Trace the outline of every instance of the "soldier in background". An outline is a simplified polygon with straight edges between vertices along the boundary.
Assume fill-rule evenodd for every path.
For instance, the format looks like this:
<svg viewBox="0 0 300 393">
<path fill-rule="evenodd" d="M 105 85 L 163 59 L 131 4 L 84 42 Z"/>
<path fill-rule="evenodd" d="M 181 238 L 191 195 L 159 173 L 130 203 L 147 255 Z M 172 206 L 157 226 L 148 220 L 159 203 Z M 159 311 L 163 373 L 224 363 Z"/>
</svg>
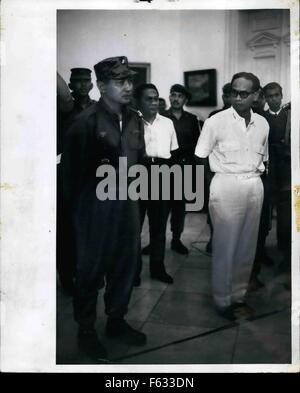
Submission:
<svg viewBox="0 0 300 393">
<path fill-rule="evenodd" d="M 166 109 L 167 107 L 166 102 L 164 98 L 159 97 L 159 108 L 158 110 L 160 115 L 165 115 Z"/>
<path fill-rule="evenodd" d="M 290 140 L 291 122 L 291 105 L 282 106 L 282 88 L 277 82 L 273 82 L 266 85 L 263 89 L 267 103 L 269 108 L 264 115 L 268 122 L 270 127 L 269 142 L 269 173 L 271 198 L 273 203 L 276 208 L 277 216 L 277 235 L 278 249 L 283 253 L 283 258 L 279 266 L 279 272 L 290 272 L 291 266 L 291 144 Z"/>
<path fill-rule="evenodd" d="M 258 97 L 255 100 L 252 105 L 252 108 L 253 112 L 257 113 L 263 116 L 264 116 L 266 100 L 265 97 L 262 87 L 261 86 L 258 93 Z"/>
<path fill-rule="evenodd" d="M 274 262 L 271 257 L 267 254 L 266 249 L 266 239 L 271 229 L 272 220 L 271 213 L 270 188 L 268 172 L 268 167 L 267 170 L 263 173 L 261 177 L 264 188 L 264 197 L 260 222 L 257 244 L 256 253 L 255 257 L 252 271 L 248 288 L 248 292 L 252 292 L 264 287 L 264 285 L 259 278 L 259 274 L 261 270 L 262 264 L 269 266 L 273 266 Z M 253 112 L 257 113 L 263 116 L 265 115 L 265 107 L 266 101 L 263 89 L 260 87 L 257 98 L 253 101 L 252 108 Z"/>
<path fill-rule="evenodd" d="M 69 114 L 67 121 L 67 128 L 71 126 L 81 112 L 85 109 L 97 102 L 89 97 L 89 92 L 93 89 L 93 84 L 91 80 L 91 70 L 86 68 L 73 68 L 69 71 L 71 71 L 69 87 L 73 98 L 74 104 L 73 110 Z"/>
<path fill-rule="evenodd" d="M 74 291 L 75 258 L 74 247 L 74 236 L 71 221 L 69 206 L 63 195 L 62 190 L 60 165 L 61 155 L 63 151 L 64 142 L 67 131 L 77 119 L 80 113 L 85 109 L 97 102 L 89 97 L 89 93 L 93 87 L 91 80 L 91 70 L 86 68 L 72 68 L 70 78 L 69 89 L 64 81 L 64 86 L 61 77 L 57 79 L 60 87 L 59 91 L 64 93 L 64 97 L 68 97 L 68 106 L 64 105 L 64 110 L 60 110 L 62 99 L 59 100 L 58 105 L 57 117 L 58 121 L 57 136 L 57 143 L 59 158 L 57 170 L 57 268 L 62 288 L 66 294 L 73 295 Z M 60 93 L 59 97 L 63 94 Z"/>
</svg>

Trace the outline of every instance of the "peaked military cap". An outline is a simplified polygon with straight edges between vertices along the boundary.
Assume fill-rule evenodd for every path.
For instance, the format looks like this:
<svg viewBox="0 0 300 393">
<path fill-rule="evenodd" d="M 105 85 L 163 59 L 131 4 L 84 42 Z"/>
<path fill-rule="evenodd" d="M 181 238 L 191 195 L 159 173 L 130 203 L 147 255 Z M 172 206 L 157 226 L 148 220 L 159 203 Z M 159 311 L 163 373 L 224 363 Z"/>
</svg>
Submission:
<svg viewBox="0 0 300 393">
<path fill-rule="evenodd" d="M 174 92 L 178 92 L 184 94 L 188 100 L 189 99 L 191 98 L 191 94 L 183 85 L 177 84 L 175 84 L 171 87 L 170 92 L 170 93 Z"/>
<path fill-rule="evenodd" d="M 83 79 L 91 79 L 91 70 L 86 68 L 73 68 L 70 70 L 71 72 L 70 80 Z"/>
<path fill-rule="evenodd" d="M 96 74 L 97 80 L 121 79 L 124 79 L 128 77 L 131 77 L 137 73 L 130 69 L 128 65 L 128 61 L 127 57 L 123 56 L 118 56 L 120 57 L 115 57 L 107 58 L 101 61 L 94 66 L 94 69 Z"/>
</svg>

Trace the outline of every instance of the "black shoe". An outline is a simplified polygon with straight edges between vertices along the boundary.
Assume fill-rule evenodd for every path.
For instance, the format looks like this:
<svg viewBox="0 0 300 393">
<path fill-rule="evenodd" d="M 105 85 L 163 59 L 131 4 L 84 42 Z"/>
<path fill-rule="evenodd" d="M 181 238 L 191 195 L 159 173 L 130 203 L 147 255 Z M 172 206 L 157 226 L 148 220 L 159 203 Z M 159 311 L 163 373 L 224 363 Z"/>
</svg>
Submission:
<svg viewBox="0 0 300 393">
<path fill-rule="evenodd" d="M 184 255 L 188 254 L 188 249 L 182 243 L 180 239 L 173 239 L 171 242 L 171 249 L 180 254 Z"/>
<path fill-rule="evenodd" d="M 262 263 L 266 266 L 270 267 L 274 265 L 274 262 L 272 258 L 267 255 L 264 255 L 262 259 Z"/>
<path fill-rule="evenodd" d="M 253 317 L 255 314 L 255 310 L 244 302 L 240 302 L 238 303 L 234 303 L 232 306 L 234 310 L 234 313 L 236 317 L 236 319 L 246 318 Z"/>
<path fill-rule="evenodd" d="M 148 245 L 142 249 L 141 253 L 143 254 L 141 255 L 150 255 L 150 244 Z"/>
<path fill-rule="evenodd" d="M 229 307 L 221 308 L 217 307 L 216 309 L 218 314 L 224 318 L 230 321 L 234 321 L 236 320 L 236 316 L 235 315 L 233 306 L 227 306 Z"/>
<path fill-rule="evenodd" d="M 138 277 L 135 277 L 134 282 L 134 287 L 139 287 L 141 284 L 141 279 L 138 275 Z"/>
<path fill-rule="evenodd" d="M 145 334 L 136 330 L 129 325 L 124 319 L 114 319 L 108 318 L 106 326 L 106 335 L 111 338 L 116 338 L 128 345 L 142 346 L 146 344 L 147 339 Z"/>
<path fill-rule="evenodd" d="M 106 350 L 102 345 L 98 339 L 96 332 L 94 329 L 79 329 L 78 336 L 78 346 L 80 351 L 95 361 L 107 361 L 108 355 Z"/>
<path fill-rule="evenodd" d="M 152 279 L 160 281 L 165 283 L 172 284 L 174 281 L 172 277 L 170 275 L 165 272 L 160 272 L 162 273 L 151 273 L 151 277 Z"/>
<path fill-rule="evenodd" d="M 74 282 L 71 280 L 61 280 L 61 286 L 63 291 L 65 295 L 70 296 L 74 296 L 75 290 Z"/>
<path fill-rule="evenodd" d="M 212 242 L 210 239 L 209 241 L 206 245 L 205 251 L 209 254 L 212 254 Z"/>
<path fill-rule="evenodd" d="M 248 293 L 257 291 L 258 290 L 264 287 L 264 284 L 256 277 L 252 277 L 249 282 L 248 287 L 247 293 L 248 291 Z"/>
</svg>

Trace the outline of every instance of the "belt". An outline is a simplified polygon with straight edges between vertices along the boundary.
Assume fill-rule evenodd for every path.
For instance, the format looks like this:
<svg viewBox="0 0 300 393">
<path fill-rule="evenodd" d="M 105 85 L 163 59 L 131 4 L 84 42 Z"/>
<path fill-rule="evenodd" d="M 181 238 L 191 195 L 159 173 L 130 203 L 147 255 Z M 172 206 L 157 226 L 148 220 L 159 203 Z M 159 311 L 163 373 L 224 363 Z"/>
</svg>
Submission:
<svg viewBox="0 0 300 393">
<path fill-rule="evenodd" d="M 216 175 L 221 175 L 234 177 L 238 179 L 247 179 L 259 177 L 263 174 L 261 173 L 239 173 L 241 174 L 235 173 L 216 173 Z"/>
<path fill-rule="evenodd" d="M 159 164 L 157 165 L 168 164 L 170 161 L 170 159 L 166 159 L 157 157 L 152 157 L 146 156 L 148 157 L 144 157 L 143 160 L 144 163 L 150 165 Z"/>
</svg>

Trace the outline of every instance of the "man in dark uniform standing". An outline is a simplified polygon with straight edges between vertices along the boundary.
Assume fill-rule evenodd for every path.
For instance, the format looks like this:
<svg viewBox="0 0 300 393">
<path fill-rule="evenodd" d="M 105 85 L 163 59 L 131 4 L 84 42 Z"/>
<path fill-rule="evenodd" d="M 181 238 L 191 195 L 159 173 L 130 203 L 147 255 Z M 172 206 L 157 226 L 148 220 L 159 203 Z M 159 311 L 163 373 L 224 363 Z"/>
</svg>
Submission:
<svg viewBox="0 0 300 393">
<path fill-rule="evenodd" d="M 174 125 L 179 147 L 175 157 L 175 163 L 181 165 L 183 170 L 184 165 L 194 165 L 194 153 L 198 138 L 200 134 L 198 121 L 196 116 L 184 110 L 183 107 L 191 96 L 187 89 L 183 86 L 179 84 L 175 84 L 171 87 L 169 96 L 171 108 L 163 114 L 172 120 Z M 187 254 L 188 250 L 186 246 L 183 245 L 180 239 L 184 229 L 185 211 L 185 200 L 173 200 L 171 202 L 171 227 L 172 235 L 171 248 L 175 251 L 181 254 Z"/>
<path fill-rule="evenodd" d="M 269 174 L 271 195 L 271 199 L 276 207 L 277 215 L 277 237 L 278 247 L 281 251 L 283 255 L 283 259 L 279 267 L 279 271 L 289 272 L 291 268 L 291 151 L 290 138 L 291 116 L 291 109 L 290 104 L 282 107 L 282 88 L 277 82 L 273 82 L 266 85 L 263 89 L 267 103 L 269 108 L 264 115 L 268 122 L 270 127 L 269 140 Z"/>
<path fill-rule="evenodd" d="M 69 211 L 69 207 L 67 202 L 64 198 L 62 191 L 60 167 L 60 159 L 63 152 L 63 147 L 64 139 L 68 129 L 76 120 L 81 112 L 96 102 L 89 97 L 89 93 L 93 87 L 91 80 L 91 70 L 86 68 L 72 68 L 70 78 L 69 89 L 65 84 L 65 87 L 68 91 L 72 105 L 69 110 L 62 113 L 58 110 L 57 116 L 59 121 L 57 133 L 58 149 L 59 158 L 57 168 L 57 268 L 59 275 L 60 281 L 65 293 L 72 295 L 74 291 L 74 286 L 73 281 L 75 268 L 74 239 Z"/>
<path fill-rule="evenodd" d="M 71 71 L 69 87 L 74 101 L 74 105 L 73 109 L 70 113 L 68 119 L 67 119 L 69 124 L 73 123 L 81 112 L 96 102 L 96 101 L 90 98 L 89 93 L 93 89 L 93 84 L 91 80 L 91 70 L 86 68 L 73 68 L 69 71 Z"/>
<path fill-rule="evenodd" d="M 74 303 L 74 316 L 79 325 L 78 342 L 80 350 L 96 361 L 107 357 L 106 351 L 99 341 L 94 326 L 96 319 L 96 310 L 98 291 L 103 285 L 104 278 L 106 285 L 104 297 L 105 311 L 108 317 L 105 331 L 107 336 L 115 338 L 130 345 L 145 345 L 147 336 L 129 326 L 124 319 L 132 291 L 140 241 L 139 205 L 137 201 L 118 199 L 119 187 L 119 157 L 127 158 L 127 168 L 137 163 L 144 154 L 144 146 L 143 123 L 137 112 L 128 108 L 132 95 L 133 85 L 132 78 L 135 73 L 128 67 L 128 59 L 124 56 L 105 59 L 94 66 L 97 79 L 97 85 L 101 94 L 100 100 L 82 113 L 67 134 L 62 160 L 63 184 L 65 195 L 71 205 L 75 236 L 77 256 Z M 117 192 L 117 200 L 99 200 L 96 191 L 99 180 L 96 176 L 96 171 L 103 165 L 109 165 L 116 169 L 116 184 L 110 184 Z"/>
</svg>

